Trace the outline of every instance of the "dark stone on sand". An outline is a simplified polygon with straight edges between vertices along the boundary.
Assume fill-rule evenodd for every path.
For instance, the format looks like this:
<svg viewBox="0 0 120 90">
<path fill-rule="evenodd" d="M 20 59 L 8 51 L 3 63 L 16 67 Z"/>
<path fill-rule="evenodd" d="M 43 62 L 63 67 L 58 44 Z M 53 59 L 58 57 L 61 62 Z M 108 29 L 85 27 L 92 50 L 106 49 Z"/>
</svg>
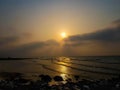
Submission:
<svg viewBox="0 0 120 90">
<path fill-rule="evenodd" d="M 42 74 L 38 76 L 42 79 L 40 80 L 48 83 L 49 81 L 50 83 L 52 79 L 49 75 L 45 75 Z"/>
<path fill-rule="evenodd" d="M 79 79 L 79 75 L 74 75 L 75 80 L 78 81 Z"/>
<path fill-rule="evenodd" d="M 60 76 L 55 76 L 53 79 L 56 81 L 63 81 L 63 78 Z"/>
</svg>

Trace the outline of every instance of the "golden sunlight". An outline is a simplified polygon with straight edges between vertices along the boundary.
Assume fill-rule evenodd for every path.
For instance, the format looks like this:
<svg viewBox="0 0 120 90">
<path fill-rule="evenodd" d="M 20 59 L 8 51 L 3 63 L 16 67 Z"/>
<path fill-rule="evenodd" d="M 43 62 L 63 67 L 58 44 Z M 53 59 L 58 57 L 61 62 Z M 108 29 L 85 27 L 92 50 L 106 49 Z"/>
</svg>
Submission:
<svg viewBox="0 0 120 90">
<path fill-rule="evenodd" d="M 64 32 L 62 32 L 61 35 L 62 38 L 66 38 L 67 36 L 68 35 Z"/>
</svg>

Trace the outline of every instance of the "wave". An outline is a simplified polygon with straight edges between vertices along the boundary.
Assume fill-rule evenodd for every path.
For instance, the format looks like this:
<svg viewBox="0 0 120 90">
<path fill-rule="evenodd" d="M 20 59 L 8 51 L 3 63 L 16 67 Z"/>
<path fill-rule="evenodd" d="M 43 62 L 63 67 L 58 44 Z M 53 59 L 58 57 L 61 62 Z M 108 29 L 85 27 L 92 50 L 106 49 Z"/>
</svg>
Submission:
<svg viewBox="0 0 120 90">
<path fill-rule="evenodd" d="M 65 66 L 70 68 L 73 69 L 80 71 L 85 71 L 86 72 L 99 74 L 112 75 L 117 76 L 115 75 L 120 75 L 120 73 L 115 73 L 107 72 L 95 71 L 91 70 L 83 69 L 78 68 L 69 66 L 64 64 L 57 63 L 53 61 L 51 62 L 58 65 L 60 65 Z"/>
<path fill-rule="evenodd" d="M 100 68 L 108 70 L 112 70 L 120 72 L 120 69 L 107 67 L 97 66 L 88 65 L 82 64 L 77 63 L 69 62 L 62 61 L 62 62 L 72 64 L 83 66 L 87 67 Z"/>
<path fill-rule="evenodd" d="M 90 60 L 84 60 L 74 59 L 70 59 L 72 60 L 83 61 L 94 62 L 98 63 L 111 64 L 120 64 L 120 62 L 112 62 L 100 61 L 100 59 Z"/>
</svg>

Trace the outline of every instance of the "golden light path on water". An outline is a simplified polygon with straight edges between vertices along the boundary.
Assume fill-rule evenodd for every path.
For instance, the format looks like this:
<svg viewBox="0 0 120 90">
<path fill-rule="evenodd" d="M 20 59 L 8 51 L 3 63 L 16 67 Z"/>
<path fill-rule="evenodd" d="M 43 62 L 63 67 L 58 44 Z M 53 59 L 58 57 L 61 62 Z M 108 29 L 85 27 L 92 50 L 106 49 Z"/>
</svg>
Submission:
<svg viewBox="0 0 120 90">
<path fill-rule="evenodd" d="M 69 71 L 67 67 L 65 66 L 60 66 L 59 68 L 60 72 L 65 72 L 59 75 L 62 77 L 63 77 L 64 80 L 66 80 L 68 76 L 65 74 L 70 72 Z M 71 58 L 61 57 L 60 57 L 58 61 L 59 61 L 59 64 L 63 64 L 62 60 L 63 61 L 69 61 L 70 59 Z M 66 64 L 67 64 L 67 63 L 66 62 Z"/>
<path fill-rule="evenodd" d="M 68 72 L 67 67 L 63 66 L 61 67 L 60 68 L 61 73 L 62 72 L 66 72 L 67 73 Z M 64 73 L 60 74 L 61 78 L 62 76 L 65 81 L 67 78 L 66 74 L 65 75 Z"/>
</svg>

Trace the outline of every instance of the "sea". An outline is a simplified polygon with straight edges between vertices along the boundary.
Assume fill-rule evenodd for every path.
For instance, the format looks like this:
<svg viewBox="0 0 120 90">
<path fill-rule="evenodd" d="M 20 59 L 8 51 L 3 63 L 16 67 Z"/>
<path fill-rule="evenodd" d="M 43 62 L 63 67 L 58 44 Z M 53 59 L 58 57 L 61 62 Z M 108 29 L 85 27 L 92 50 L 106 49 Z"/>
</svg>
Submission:
<svg viewBox="0 0 120 90">
<path fill-rule="evenodd" d="M 57 75 L 62 76 L 65 81 L 68 78 L 72 78 L 76 75 L 79 75 L 80 79 L 89 79 L 93 80 L 100 79 L 106 79 L 119 76 L 120 74 L 120 56 L 68 56 L 52 57 L 48 56 L 50 57 L 45 56 L 44 58 L 43 56 L 38 58 L 33 59 L 15 60 L 0 60 L 0 73 L 8 72 L 11 73 L 15 73 L 15 72 L 24 74 L 24 77 L 27 78 L 35 80 L 39 78 L 38 76 L 42 74 L 47 75 L 51 75 L 49 76 L 53 77 Z M 2 78 L 1 76 L 0 78 Z"/>
</svg>

